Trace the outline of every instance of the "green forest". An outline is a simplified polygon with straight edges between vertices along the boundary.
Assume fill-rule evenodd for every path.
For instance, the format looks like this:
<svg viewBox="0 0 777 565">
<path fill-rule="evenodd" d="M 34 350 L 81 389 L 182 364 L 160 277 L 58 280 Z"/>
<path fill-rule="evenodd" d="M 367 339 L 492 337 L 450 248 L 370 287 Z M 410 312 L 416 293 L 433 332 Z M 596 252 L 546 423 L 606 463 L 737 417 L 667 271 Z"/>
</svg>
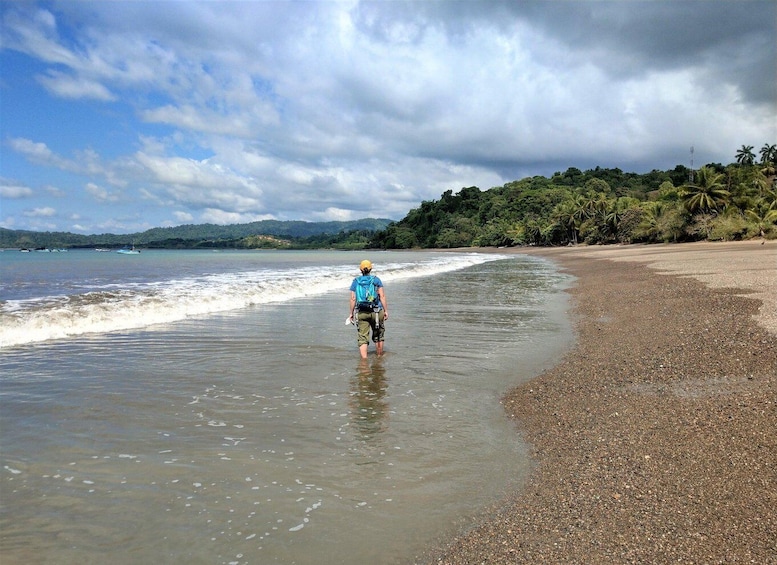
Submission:
<svg viewBox="0 0 777 565">
<path fill-rule="evenodd" d="M 680 165 L 669 171 L 654 170 L 645 174 L 626 173 L 618 169 L 596 168 L 585 172 L 572 167 L 549 177 L 537 176 L 516 181 L 484 191 L 475 186 L 463 188 L 456 194 L 448 190 L 436 201 L 425 201 L 402 219 L 376 234 L 370 243 L 371 247 L 388 249 L 534 245 L 553 246 L 583 243 L 589 244 L 677 242 L 705 240 L 738 240 L 759 237 L 777 239 L 777 145 L 765 144 L 757 157 L 752 146 L 742 145 L 731 165 L 709 164 L 695 170 Z"/>
</svg>

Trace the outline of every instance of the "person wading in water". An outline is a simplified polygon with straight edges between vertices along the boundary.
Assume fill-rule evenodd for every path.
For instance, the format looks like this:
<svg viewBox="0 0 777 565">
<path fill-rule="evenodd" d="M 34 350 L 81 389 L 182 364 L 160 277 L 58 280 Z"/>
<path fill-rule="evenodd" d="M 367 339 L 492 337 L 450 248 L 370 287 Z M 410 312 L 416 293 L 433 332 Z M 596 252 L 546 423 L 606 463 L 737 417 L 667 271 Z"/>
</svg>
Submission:
<svg viewBox="0 0 777 565">
<path fill-rule="evenodd" d="M 384 323 L 388 318 L 387 303 L 383 284 L 379 278 L 371 274 L 372 266 L 370 260 L 365 260 L 360 263 L 361 276 L 354 278 L 350 288 L 349 321 L 357 325 L 357 341 L 361 357 L 367 359 L 368 346 L 371 332 L 372 340 L 376 346 L 377 355 L 382 357 L 384 350 L 384 339 L 385 327 Z"/>
</svg>

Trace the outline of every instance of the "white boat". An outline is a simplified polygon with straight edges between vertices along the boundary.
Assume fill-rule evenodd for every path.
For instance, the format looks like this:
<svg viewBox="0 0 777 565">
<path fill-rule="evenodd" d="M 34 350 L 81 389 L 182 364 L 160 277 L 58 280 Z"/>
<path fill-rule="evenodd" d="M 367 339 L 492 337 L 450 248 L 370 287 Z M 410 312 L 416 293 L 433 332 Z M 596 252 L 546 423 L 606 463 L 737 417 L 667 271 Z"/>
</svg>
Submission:
<svg viewBox="0 0 777 565">
<path fill-rule="evenodd" d="M 134 245 L 130 248 L 126 247 L 118 250 L 117 253 L 124 254 L 139 254 L 140 252 L 141 251 L 135 249 Z"/>
</svg>

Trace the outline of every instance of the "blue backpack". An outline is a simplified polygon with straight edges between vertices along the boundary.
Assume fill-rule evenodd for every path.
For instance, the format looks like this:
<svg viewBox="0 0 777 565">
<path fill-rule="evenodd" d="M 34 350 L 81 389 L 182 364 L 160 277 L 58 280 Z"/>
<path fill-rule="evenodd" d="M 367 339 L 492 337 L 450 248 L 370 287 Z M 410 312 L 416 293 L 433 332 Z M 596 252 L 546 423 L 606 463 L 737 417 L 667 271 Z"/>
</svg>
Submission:
<svg viewBox="0 0 777 565">
<path fill-rule="evenodd" d="M 374 283 L 375 276 L 365 275 L 356 278 L 356 306 L 358 311 L 372 311 L 379 309 L 379 299 L 376 287 Z"/>
</svg>

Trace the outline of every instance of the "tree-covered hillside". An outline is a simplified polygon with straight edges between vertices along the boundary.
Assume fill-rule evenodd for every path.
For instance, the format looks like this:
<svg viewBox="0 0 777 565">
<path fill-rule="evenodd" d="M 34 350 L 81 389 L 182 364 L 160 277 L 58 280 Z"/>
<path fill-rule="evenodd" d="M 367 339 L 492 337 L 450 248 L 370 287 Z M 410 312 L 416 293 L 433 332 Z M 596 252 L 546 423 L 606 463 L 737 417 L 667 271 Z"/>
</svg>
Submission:
<svg viewBox="0 0 777 565">
<path fill-rule="evenodd" d="M 117 247 L 132 244 L 138 246 L 155 248 L 261 248 L 308 247 L 328 242 L 335 245 L 340 241 L 344 247 L 354 246 L 354 241 L 359 241 L 362 248 L 367 245 L 373 233 L 383 229 L 390 224 L 390 220 L 369 218 L 354 221 L 326 222 L 283 221 L 268 220 L 244 224 L 225 225 L 203 224 L 151 229 L 140 233 L 118 235 L 114 234 L 83 235 L 64 232 L 40 232 L 0 229 L 0 247 L 9 248 L 21 247 L 30 248 Z"/>
<path fill-rule="evenodd" d="M 757 163 L 752 146 L 743 146 L 736 156 L 737 162 L 729 165 L 709 164 L 696 171 L 680 165 L 669 171 L 655 170 L 645 174 L 626 173 L 618 169 L 597 168 L 585 171 L 573 168 L 548 178 L 540 176 L 527 178 L 483 191 L 476 187 L 462 188 L 457 194 L 447 190 L 438 201 L 426 201 L 376 236 L 370 245 L 380 248 L 445 248 L 471 246 L 551 245 L 647 242 L 670 242 L 704 240 L 732 240 L 758 237 L 777 238 L 777 145 L 764 145 Z"/>
</svg>

